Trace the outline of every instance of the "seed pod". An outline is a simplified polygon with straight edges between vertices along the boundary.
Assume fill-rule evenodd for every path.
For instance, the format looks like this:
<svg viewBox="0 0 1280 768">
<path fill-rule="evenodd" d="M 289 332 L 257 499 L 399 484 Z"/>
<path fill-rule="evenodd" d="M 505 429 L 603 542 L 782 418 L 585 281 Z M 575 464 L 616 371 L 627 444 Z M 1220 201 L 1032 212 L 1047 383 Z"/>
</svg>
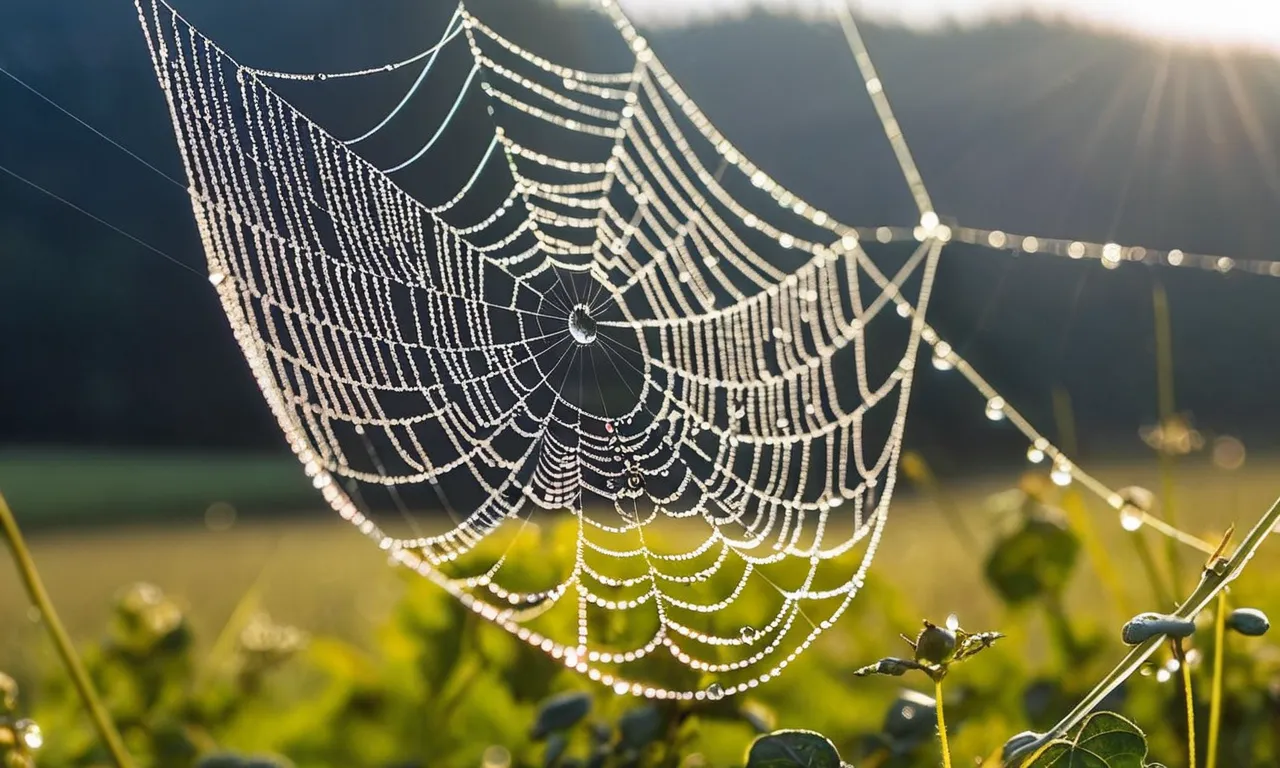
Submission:
<svg viewBox="0 0 1280 768">
<path fill-rule="evenodd" d="M 948 663 L 955 655 L 957 644 L 956 634 L 951 630 L 938 626 L 926 621 L 915 642 L 915 657 L 916 661 L 933 665 L 940 665 Z"/>
<path fill-rule="evenodd" d="M 1174 638 L 1185 638 L 1194 633 L 1196 624 L 1192 621 L 1169 615 L 1149 612 L 1137 615 L 1124 625 L 1122 632 L 1123 641 L 1130 645 L 1138 645 L 1153 637 L 1165 635 Z"/>
<path fill-rule="evenodd" d="M 1031 731 L 1023 731 L 1010 738 L 1005 744 L 1002 749 L 1002 760 L 1009 761 L 1017 751 L 1044 738 L 1044 734 Z"/>
<path fill-rule="evenodd" d="M 873 675 L 900 676 L 911 670 L 923 669 L 918 663 L 910 660 L 893 657 L 888 657 L 878 661 L 874 664 L 863 667 L 854 671 L 854 675 L 859 677 Z"/>
<path fill-rule="evenodd" d="M 1254 637 L 1264 635 L 1269 629 L 1269 620 L 1265 613 L 1259 610 L 1250 608 L 1240 608 L 1231 612 L 1225 620 L 1226 627 L 1242 635 Z"/>
</svg>

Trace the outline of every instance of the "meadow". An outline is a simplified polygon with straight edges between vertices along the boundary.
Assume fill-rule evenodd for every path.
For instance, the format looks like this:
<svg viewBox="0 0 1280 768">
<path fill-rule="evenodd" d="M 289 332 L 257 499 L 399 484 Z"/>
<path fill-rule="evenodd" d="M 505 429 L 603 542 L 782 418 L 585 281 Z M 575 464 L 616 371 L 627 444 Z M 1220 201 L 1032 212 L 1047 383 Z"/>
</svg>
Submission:
<svg viewBox="0 0 1280 768">
<path fill-rule="evenodd" d="M 436 587 L 387 564 L 384 554 L 324 512 L 278 518 L 194 496 L 137 502 L 177 505 L 180 515 L 139 515 L 120 526 L 36 528 L 30 543 L 46 584 L 141 766 L 179 766 L 218 750 L 285 757 L 298 766 L 451 766 L 552 765 L 735 766 L 758 731 L 807 728 L 828 736 L 845 760 L 857 766 L 938 766 L 928 678 L 854 677 L 854 671 L 883 657 L 911 655 L 898 634 L 915 637 L 924 618 L 941 624 L 953 613 L 969 631 L 998 631 L 1008 636 L 949 675 L 945 701 L 950 750 L 958 765 L 981 764 L 1016 732 L 1050 726 L 1124 653 L 1119 627 L 1137 611 L 1171 611 L 1174 580 L 1164 538 L 1148 529 L 1125 532 L 1114 512 L 1070 488 L 1058 489 L 1041 473 L 998 473 L 964 482 L 922 483 L 921 462 L 910 462 L 866 588 L 840 622 L 776 681 L 726 701 L 655 706 L 594 686 L 464 614 Z M 0 668 L 19 680 L 22 709 L 45 729 L 39 766 L 106 765 L 92 732 L 16 579 L 0 579 Z M 1268 639 L 1234 638 L 1227 646 L 1220 766 L 1274 766 L 1280 751 L 1280 647 Z M 1279 460 L 1254 455 L 1238 470 L 1220 469 L 1203 453 L 1180 458 L 1172 488 L 1181 529 L 1215 543 L 1231 523 L 1247 528 L 1273 500 Z M 1167 651 L 1126 683 L 1109 705 L 1149 733 L 1151 758 L 1171 767 L 1187 765 L 1183 691 Z M 1230 591 L 1230 604 L 1280 613 L 1279 560 L 1269 544 Z M 1021 560 L 1013 582 L 993 571 L 990 560 L 1036 513 L 1051 508 L 1064 531 Z M 1205 625 L 1189 642 L 1202 765 L 1211 685 L 1212 625 Z M 1107 484 L 1162 487 L 1155 460 L 1111 463 L 1097 475 Z M 242 487 L 221 476 L 222 494 L 249 510 L 269 508 L 254 496 L 272 485 L 251 474 Z M 1206 556 L 1185 546 L 1178 550 L 1178 595 L 1188 592 Z M 565 703 L 591 700 L 589 710 L 560 730 L 538 724 Z M 165 487 L 165 470 L 135 465 L 122 473 L 137 489 Z M 55 519 L 67 506 L 45 508 Z"/>
</svg>

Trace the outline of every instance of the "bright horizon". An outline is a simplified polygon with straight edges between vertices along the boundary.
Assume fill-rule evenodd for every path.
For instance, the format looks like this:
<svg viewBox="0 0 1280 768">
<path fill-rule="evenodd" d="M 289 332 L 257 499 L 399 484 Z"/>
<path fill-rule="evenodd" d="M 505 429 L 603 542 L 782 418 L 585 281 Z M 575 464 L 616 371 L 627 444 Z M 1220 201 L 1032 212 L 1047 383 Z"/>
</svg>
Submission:
<svg viewBox="0 0 1280 768">
<path fill-rule="evenodd" d="M 850 7 L 868 17 L 927 28 L 950 22 L 973 23 L 1028 13 L 1098 26 L 1148 37 L 1192 44 L 1256 47 L 1280 53 L 1280 3 L 1275 0 L 851 0 Z M 740 13 L 755 6 L 810 15 L 829 13 L 833 3 L 845 0 L 620 0 L 623 7 L 641 23 L 668 24 L 725 14 Z"/>
</svg>

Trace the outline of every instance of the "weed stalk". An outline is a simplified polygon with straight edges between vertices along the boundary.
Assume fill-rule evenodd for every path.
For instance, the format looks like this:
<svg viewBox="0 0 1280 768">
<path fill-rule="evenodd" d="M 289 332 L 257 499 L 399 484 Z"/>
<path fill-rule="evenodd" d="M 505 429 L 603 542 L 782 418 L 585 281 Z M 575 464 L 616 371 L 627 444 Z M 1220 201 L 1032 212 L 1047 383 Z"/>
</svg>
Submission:
<svg viewBox="0 0 1280 768">
<path fill-rule="evenodd" d="M 935 676 L 935 696 L 937 716 L 937 724 L 943 768 L 951 768 L 951 759 L 944 713 L 942 675 Z"/>
<path fill-rule="evenodd" d="M 22 579 L 32 605 L 40 611 L 41 619 L 48 630 L 60 659 L 89 714 L 93 723 L 117 768 L 134 768 L 134 764 L 125 747 L 121 737 L 95 690 L 88 674 L 53 606 L 14 516 L 6 500 L 0 493 L 0 523 L 14 557 L 15 565 Z"/>
<path fill-rule="evenodd" d="M 1226 592 L 1220 592 L 1217 597 L 1214 636 L 1214 653 L 1207 743 L 1206 768 L 1216 768 L 1222 705 L 1222 694 L 1224 659 L 1226 604 Z"/>
<path fill-rule="evenodd" d="M 1171 423 L 1175 413 L 1174 379 L 1171 322 L 1168 298 L 1162 283 L 1156 282 L 1153 288 L 1153 305 L 1155 332 L 1159 423 L 1163 426 Z M 1162 489 L 1162 506 L 1164 519 L 1172 526 L 1177 527 L 1175 500 L 1174 468 L 1175 458 L 1168 450 L 1160 450 L 1159 455 L 1159 467 Z M 1165 546 L 1175 593 L 1181 589 L 1179 552 L 1175 542 L 1169 540 Z"/>
<path fill-rule="evenodd" d="M 1180 638 L 1173 641 L 1173 653 L 1179 664 L 1182 677 L 1187 720 L 1188 762 L 1188 768 L 1196 768 L 1196 749 L 1194 703 L 1191 672 L 1182 643 Z"/>
</svg>

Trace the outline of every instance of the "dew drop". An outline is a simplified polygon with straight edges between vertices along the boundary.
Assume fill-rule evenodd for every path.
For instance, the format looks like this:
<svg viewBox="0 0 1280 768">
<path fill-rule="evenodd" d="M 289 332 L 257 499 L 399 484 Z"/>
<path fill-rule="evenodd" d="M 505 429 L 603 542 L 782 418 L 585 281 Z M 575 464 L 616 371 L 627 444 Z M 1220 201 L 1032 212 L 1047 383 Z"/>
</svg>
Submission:
<svg viewBox="0 0 1280 768">
<path fill-rule="evenodd" d="M 1027 449 L 1027 460 L 1032 463 L 1041 463 L 1045 458 L 1045 454 L 1043 450 L 1034 445 Z"/>
<path fill-rule="evenodd" d="M 1072 478 L 1071 466 L 1064 462 L 1056 463 L 1049 477 L 1053 483 L 1061 487 L 1065 487 L 1071 484 Z"/>
<path fill-rule="evenodd" d="M 1000 421 L 1006 418 L 1005 409 L 1005 402 L 1002 397 L 996 396 L 988 400 L 985 410 L 985 414 L 988 419 L 994 421 Z"/>
<path fill-rule="evenodd" d="M 596 322 L 590 314 L 589 309 L 586 305 L 578 304 L 571 310 L 568 320 L 568 327 L 570 334 L 577 343 L 585 345 L 594 343 L 597 337 L 597 327 Z"/>
<path fill-rule="evenodd" d="M 711 683 L 706 690 L 706 696 L 708 700 L 717 701 L 723 699 L 725 695 L 725 692 L 722 686 L 718 683 Z"/>
<path fill-rule="evenodd" d="M 1130 505 L 1126 504 L 1120 511 L 1120 523 L 1122 528 L 1127 531 L 1132 532 L 1139 530 L 1144 525 L 1143 515 L 1141 511 Z"/>
<path fill-rule="evenodd" d="M 17 730 L 23 743 L 27 750 L 39 750 L 44 744 L 44 736 L 42 730 L 36 723 L 29 720 L 22 720 L 15 724 Z"/>
<path fill-rule="evenodd" d="M 758 630 L 756 628 L 749 626 L 743 626 L 740 631 L 740 637 L 744 643 L 752 643 L 758 638 L 759 634 Z"/>
</svg>

